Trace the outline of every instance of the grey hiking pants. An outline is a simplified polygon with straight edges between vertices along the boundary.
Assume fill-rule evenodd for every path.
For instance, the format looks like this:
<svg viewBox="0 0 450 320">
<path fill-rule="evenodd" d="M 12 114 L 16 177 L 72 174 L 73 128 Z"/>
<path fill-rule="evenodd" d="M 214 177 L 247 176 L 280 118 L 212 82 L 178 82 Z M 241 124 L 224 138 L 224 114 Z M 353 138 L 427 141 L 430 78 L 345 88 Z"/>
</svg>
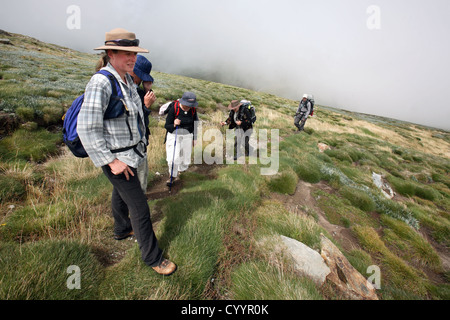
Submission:
<svg viewBox="0 0 450 320">
<path fill-rule="evenodd" d="M 306 122 L 306 118 L 304 117 L 304 113 L 297 113 L 294 119 L 294 124 L 298 129 L 298 131 L 302 131 Z"/>
<path fill-rule="evenodd" d="M 135 168 L 131 168 L 135 176 L 129 176 L 129 180 L 126 179 L 124 174 L 116 175 L 112 174 L 110 167 L 107 165 L 102 167 L 104 173 L 112 184 L 113 188 L 111 204 L 112 204 L 112 211 L 114 219 L 114 234 L 119 235 L 125 235 L 133 230 L 138 243 L 143 261 L 150 267 L 154 267 L 159 265 L 162 259 L 162 251 L 158 246 L 158 242 L 154 233 L 150 216 L 150 211 L 146 197 L 143 191 Z"/>
</svg>

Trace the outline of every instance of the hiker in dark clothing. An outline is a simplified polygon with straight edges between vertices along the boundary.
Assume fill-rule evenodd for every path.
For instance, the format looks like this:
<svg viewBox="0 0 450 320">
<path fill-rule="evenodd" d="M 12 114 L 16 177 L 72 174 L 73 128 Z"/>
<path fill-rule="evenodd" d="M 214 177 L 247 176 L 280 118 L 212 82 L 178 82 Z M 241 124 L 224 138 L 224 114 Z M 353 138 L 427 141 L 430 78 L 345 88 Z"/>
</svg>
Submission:
<svg viewBox="0 0 450 320">
<path fill-rule="evenodd" d="M 176 181 L 180 172 L 187 170 L 190 164 L 191 160 L 192 149 L 195 144 L 197 139 L 196 134 L 197 130 L 195 128 L 198 123 L 198 116 L 195 108 L 198 104 L 195 93 L 189 92 L 185 92 L 181 99 L 175 101 L 170 104 L 167 109 L 168 110 L 165 127 L 167 131 L 166 142 L 166 159 L 168 164 L 169 172 L 173 178 L 171 182 L 170 179 L 167 183 L 172 183 Z M 172 163 L 174 164 L 172 170 Z"/>
<path fill-rule="evenodd" d="M 242 154 L 241 148 L 244 143 L 245 147 L 245 155 L 249 156 L 253 150 L 250 145 L 249 141 L 251 136 L 253 132 L 253 124 L 254 120 L 250 111 L 248 108 L 244 107 L 244 105 L 241 101 L 237 100 L 233 100 L 228 107 L 230 110 L 229 116 L 226 121 L 220 123 L 223 125 L 228 124 L 230 129 L 236 129 L 236 137 L 234 146 L 235 148 L 234 160 L 237 160 Z"/>
<path fill-rule="evenodd" d="M 143 108 L 144 116 L 144 122 L 146 126 L 147 130 L 146 135 L 147 139 L 150 134 L 148 127 L 149 121 L 149 117 L 151 112 L 150 108 L 152 104 L 156 101 L 156 97 L 152 89 L 154 78 L 150 74 L 152 69 L 152 65 L 150 61 L 146 58 L 138 54 L 135 66 L 133 72 L 130 73 L 134 80 L 135 85 L 136 84 L 138 93 L 141 98 Z M 142 83 L 142 87 L 140 86 Z"/>
<path fill-rule="evenodd" d="M 311 112 L 311 103 L 308 99 L 308 95 L 304 93 L 302 100 L 301 100 L 294 119 L 294 124 L 298 129 L 299 132 L 304 130 L 304 127 L 307 119 Z"/>
<path fill-rule="evenodd" d="M 136 62 L 133 70 L 130 74 L 133 78 L 137 91 L 141 99 L 145 129 L 146 130 L 145 135 L 147 142 L 150 134 L 149 125 L 149 117 L 151 112 L 150 108 L 157 98 L 151 88 L 154 81 L 153 77 L 150 74 L 152 66 L 151 62 L 142 55 L 137 55 Z M 137 169 L 138 177 L 140 181 L 143 191 L 146 192 L 148 181 L 149 170 L 148 165 L 147 154 Z"/>
</svg>

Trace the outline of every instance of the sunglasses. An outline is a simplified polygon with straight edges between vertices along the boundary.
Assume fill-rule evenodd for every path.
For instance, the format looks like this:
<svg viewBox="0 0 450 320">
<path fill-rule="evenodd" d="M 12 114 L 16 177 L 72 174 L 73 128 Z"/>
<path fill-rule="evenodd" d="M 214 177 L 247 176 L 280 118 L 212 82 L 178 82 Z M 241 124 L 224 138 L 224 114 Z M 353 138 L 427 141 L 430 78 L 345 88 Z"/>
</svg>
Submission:
<svg viewBox="0 0 450 320">
<path fill-rule="evenodd" d="M 139 46 L 140 41 L 138 39 L 132 40 L 124 39 L 121 39 L 117 40 L 111 40 L 105 41 L 105 46 L 108 42 L 112 42 L 119 46 L 129 47 L 134 46 Z"/>
</svg>

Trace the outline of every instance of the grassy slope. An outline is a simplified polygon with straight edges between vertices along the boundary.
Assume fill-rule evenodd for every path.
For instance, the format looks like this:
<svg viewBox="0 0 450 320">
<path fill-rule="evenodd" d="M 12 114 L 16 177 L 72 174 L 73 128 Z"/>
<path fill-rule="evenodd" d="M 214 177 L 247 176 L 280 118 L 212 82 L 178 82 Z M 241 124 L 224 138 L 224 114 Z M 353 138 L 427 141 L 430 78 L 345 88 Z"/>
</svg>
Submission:
<svg viewBox="0 0 450 320">
<path fill-rule="evenodd" d="M 448 256 L 450 197 L 449 133 L 406 123 L 318 106 L 315 117 L 308 121 L 306 133 L 294 135 L 292 116 L 299 103 L 267 94 L 201 80 L 154 72 L 157 101 L 154 111 L 166 101 L 178 98 L 186 90 L 197 92 L 204 129 L 219 129 L 218 122 L 226 118 L 225 106 L 234 98 L 250 99 L 257 108 L 257 129 L 280 129 L 280 165 L 278 175 L 261 176 L 260 165 L 235 165 L 209 167 L 207 174 L 196 166 L 182 178 L 183 188 L 174 196 L 149 201 L 157 235 L 166 254 L 180 266 L 178 272 L 169 278 L 161 278 L 141 262 L 137 245 L 131 241 L 116 242 L 111 240 L 112 226 L 109 204 L 111 185 L 88 159 L 76 159 L 61 148 L 60 117 L 83 88 L 93 72 L 96 57 L 14 34 L 1 36 L 12 40 L 13 45 L 0 45 L 0 111 L 17 114 L 22 127 L 0 141 L 0 299 L 338 299 L 342 297 L 328 284 L 318 289 L 311 281 L 295 274 L 283 257 L 273 255 L 269 239 L 271 235 L 280 234 L 297 239 L 316 249 L 320 248 L 320 231 L 334 240 L 355 267 L 367 277 L 367 266 L 375 264 L 381 267 L 382 287 L 378 295 L 384 299 L 449 299 L 448 272 L 441 257 Z M 155 116 L 151 122 L 150 187 L 160 179 L 156 172 L 166 173 L 163 120 Z M 383 174 L 397 193 L 394 200 L 385 200 L 371 182 L 372 171 Z M 352 247 L 347 247 L 321 223 L 320 216 L 352 235 Z M 70 265 L 78 265 L 82 271 L 81 290 L 67 290 L 67 269 Z M 296 192 L 306 186 L 313 199 L 308 203 L 296 202 Z M 319 142 L 328 144 L 332 148 L 321 154 L 316 147 Z M 285 204 L 293 200 L 295 210 Z"/>
</svg>

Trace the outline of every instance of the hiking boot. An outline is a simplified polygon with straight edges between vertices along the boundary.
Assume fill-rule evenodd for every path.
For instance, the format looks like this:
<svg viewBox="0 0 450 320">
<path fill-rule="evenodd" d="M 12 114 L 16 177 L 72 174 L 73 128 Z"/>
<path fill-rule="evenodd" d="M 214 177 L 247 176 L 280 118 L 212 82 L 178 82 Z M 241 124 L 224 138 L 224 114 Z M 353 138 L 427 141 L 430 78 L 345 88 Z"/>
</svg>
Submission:
<svg viewBox="0 0 450 320">
<path fill-rule="evenodd" d="M 177 177 L 173 177 L 172 180 L 172 184 L 173 184 L 180 179 Z M 171 185 L 171 180 L 169 180 L 171 179 L 167 180 L 166 185 L 169 186 Z"/>
<path fill-rule="evenodd" d="M 114 235 L 114 239 L 117 240 L 123 240 L 134 235 L 133 229 L 132 231 L 126 234 L 122 235 Z"/>
<path fill-rule="evenodd" d="M 176 271 L 177 267 L 174 263 L 166 259 L 163 259 L 159 266 L 153 267 L 151 268 L 154 270 L 159 274 L 166 276 L 168 276 L 172 274 Z"/>
</svg>

